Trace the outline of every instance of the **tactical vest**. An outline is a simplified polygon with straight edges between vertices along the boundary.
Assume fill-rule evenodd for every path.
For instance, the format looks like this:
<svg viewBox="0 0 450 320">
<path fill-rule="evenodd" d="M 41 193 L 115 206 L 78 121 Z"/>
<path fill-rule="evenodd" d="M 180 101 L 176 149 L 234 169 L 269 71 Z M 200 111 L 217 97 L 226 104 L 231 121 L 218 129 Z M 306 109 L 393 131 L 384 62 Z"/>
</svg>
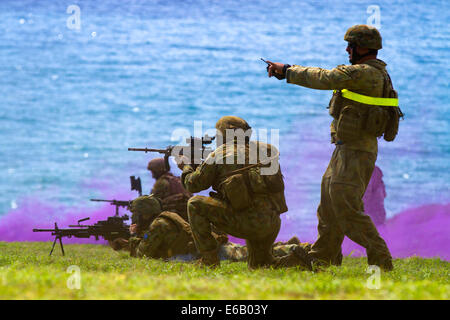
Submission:
<svg viewBox="0 0 450 320">
<path fill-rule="evenodd" d="M 332 143 L 342 143 L 355 141 L 366 135 L 374 137 L 379 137 L 384 136 L 385 141 L 393 141 L 398 132 L 398 128 L 399 120 L 403 115 L 398 105 L 398 96 L 392 85 L 390 77 L 385 68 L 378 66 L 370 65 L 382 72 L 384 79 L 382 97 L 373 97 L 360 94 L 345 89 L 341 90 L 335 90 L 329 104 L 329 113 L 333 117 L 331 137 L 332 135 Z"/>
<path fill-rule="evenodd" d="M 186 254 L 195 254 L 196 252 L 191 229 L 188 223 L 176 213 L 168 211 L 163 211 L 157 218 L 163 218 L 169 221 L 175 225 L 178 231 L 177 237 L 171 243 L 167 243 L 161 250 L 161 257 L 166 258 L 177 255 Z"/>
<path fill-rule="evenodd" d="M 230 203 L 233 209 L 238 211 L 247 209 L 253 206 L 255 201 L 260 197 L 265 197 L 269 199 L 274 209 L 280 214 L 288 211 L 284 195 L 284 184 L 283 177 L 280 166 L 276 173 L 271 175 L 261 175 L 261 167 L 266 166 L 259 162 L 260 160 L 258 155 L 258 164 L 246 165 L 239 169 L 228 172 L 223 176 L 224 180 L 219 184 L 219 189 L 224 198 Z M 268 148 L 268 156 L 271 157 L 272 147 L 269 143 L 264 145 Z M 256 142 L 258 147 L 264 143 Z"/>
</svg>

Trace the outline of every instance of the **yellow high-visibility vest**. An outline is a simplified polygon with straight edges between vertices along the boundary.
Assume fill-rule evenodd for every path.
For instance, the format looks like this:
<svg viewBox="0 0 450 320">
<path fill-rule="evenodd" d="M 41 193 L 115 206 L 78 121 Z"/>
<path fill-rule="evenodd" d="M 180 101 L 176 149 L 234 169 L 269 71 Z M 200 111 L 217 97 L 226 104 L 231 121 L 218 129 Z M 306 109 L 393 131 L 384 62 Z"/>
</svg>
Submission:
<svg viewBox="0 0 450 320">
<path fill-rule="evenodd" d="M 385 98 L 368 96 L 360 94 L 350 91 L 346 89 L 341 89 L 342 97 L 343 97 L 347 99 L 355 101 L 361 103 L 370 105 L 385 106 L 390 106 L 397 107 L 399 106 L 397 98 Z M 338 90 L 334 90 L 335 93 Z"/>
</svg>

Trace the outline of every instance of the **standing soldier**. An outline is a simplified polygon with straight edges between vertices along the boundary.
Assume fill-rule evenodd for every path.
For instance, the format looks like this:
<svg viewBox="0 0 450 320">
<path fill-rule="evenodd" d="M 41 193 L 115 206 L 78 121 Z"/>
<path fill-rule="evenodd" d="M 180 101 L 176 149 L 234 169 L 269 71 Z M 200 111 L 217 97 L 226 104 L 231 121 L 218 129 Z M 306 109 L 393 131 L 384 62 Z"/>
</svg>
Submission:
<svg viewBox="0 0 450 320">
<path fill-rule="evenodd" d="M 258 142 L 250 142 L 251 128 L 246 121 L 241 118 L 232 116 L 224 116 L 216 124 L 217 134 L 216 138 L 217 148 L 214 152 L 210 153 L 206 160 L 197 168 L 178 159 L 179 166 L 183 171 L 181 178 L 184 186 L 189 191 L 195 193 L 212 187 L 215 192 L 210 193 L 211 197 L 197 195 L 192 197 L 188 202 L 188 215 L 196 247 L 202 256 L 201 263 L 208 266 L 219 266 L 218 245 L 212 234 L 211 224 L 235 237 L 246 239 L 248 254 L 248 267 L 253 268 L 268 266 L 291 266 L 298 265 L 310 269 L 311 263 L 302 247 L 298 246 L 291 255 L 281 258 L 275 258 L 271 250 L 280 228 L 280 214 L 287 211 L 284 195 L 284 186 L 280 169 L 276 160 L 276 171 L 274 175 L 262 176 L 259 168 L 247 169 L 250 157 L 251 144 L 258 146 L 264 145 Z M 266 179 L 272 179 L 273 183 L 265 184 Z M 271 146 L 267 144 L 266 151 L 272 151 Z"/>
<path fill-rule="evenodd" d="M 152 177 L 156 180 L 150 193 L 162 200 L 164 210 L 176 212 L 187 221 L 187 201 L 193 195 L 185 190 L 181 183 L 180 178 L 173 175 L 166 166 L 164 158 L 154 158 L 148 164 L 147 169 L 152 173 Z"/>
<path fill-rule="evenodd" d="M 331 70 L 319 68 L 268 62 L 269 77 L 275 76 L 279 79 L 286 78 L 287 82 L 314 89 L 335 90 L 329 105 L 329 112 L 333 119 L 331 126 L 331 140 L 336 146 L 328 167 L 322 179 L 321 190 L 321 200 L 317 211 L 318 221 L 318 238 L 309 253 L 315 259 L 326 265 L 331 264 L 340 265 L 342 261 L 341 245 L 345 235 L 366 249 L 369 265 L 379 265 L 383 270 L 393 270 L 392 257 L 385 242 L 380 236 L 370 217 L 365 214 L 362 198 L 372 174 L 377 156 L 377 138 L 383 135 L 386 141 L 393 141 L 398 131 L 398 122 L 402 114 L 398 106 L 397 94 L 393 87 L 384 62 L 376 58 L 378 50 L 382 48 L 382 37 L 376 28 L 365 25 L 357 25 L 348 29 L 344 38 L 348 43 L 347 50 L 351 65 L 341 65 Z"/>
</svg>

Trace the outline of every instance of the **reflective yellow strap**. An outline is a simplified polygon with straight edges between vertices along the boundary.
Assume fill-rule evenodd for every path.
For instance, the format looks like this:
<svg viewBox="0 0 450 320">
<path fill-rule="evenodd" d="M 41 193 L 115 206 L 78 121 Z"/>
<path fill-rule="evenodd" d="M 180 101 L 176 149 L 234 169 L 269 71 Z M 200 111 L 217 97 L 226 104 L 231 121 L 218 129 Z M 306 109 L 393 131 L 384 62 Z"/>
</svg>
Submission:
<svg viewBox="0 0 450 320">
<path fill-rule="evenodd" d="M 398 107 L 398 99 L 396 98 L 389 98 L 373 97 L 360 94 L 350 91 L 346 89 L 342 89 L 341 92 L 343 97 L 347 99 L 355 101 L 361 103 L 370 105 L 385 106 L 389 106 Z M 336 92 L 336 90 L 333 91 Z"/>
</svg>

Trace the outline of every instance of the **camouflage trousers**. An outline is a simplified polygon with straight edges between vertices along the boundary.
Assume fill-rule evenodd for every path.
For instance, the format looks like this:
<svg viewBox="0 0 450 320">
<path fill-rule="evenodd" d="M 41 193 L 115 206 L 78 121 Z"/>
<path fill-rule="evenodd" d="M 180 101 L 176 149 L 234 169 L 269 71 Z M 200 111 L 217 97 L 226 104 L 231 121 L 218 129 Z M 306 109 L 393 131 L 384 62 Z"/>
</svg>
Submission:
<svg viewBox="0 0 450 320">
<path fill-rule="evenodd" d="M 219 259 L 234 262 L 242 262 L 247 260 L 248 256 L 247 247 L 231 242 L 227 242 L 219 245 L 218 250 Z M 282 257 L 287 256 L 292 253 L 297 246 L 302 246 L 306 251 L 310 250 L 311 245 L 307 243 L 295 244 L 283 243 L 275 243 L 273 247 L 273 255 L 276 257 Z M 142 243 L 142 239 L 137 237 L 131 237 L 127 243 L 129 245 L 126 247 L 117 248 L 113 247 L 114 250 L 126 250 L 130 251 L 132 256 L 141 257 L 146 256 L 140 247 Z M 184 254 L 172 256 L 165 260 L 193 261 L 201 257 L 196 253 L 189 253 L 187 252 Z"/>
<path fill-rule="evenodd" d="M 219 247 L 219 256 L 220 260 L 229 260 L 233 262 L 237 262 L 246 261 L 248 254 L 246 246 L 244 246 L 230 242 L 228 242 Z M 296 247 L 300 246 L 306 250 L 304 251 L 309 251 L 311 248 L 311 244 L 307 243 L 303 243 L 295 244 L 279 242 L 274 244 L 272 251 L 274 257 L 279 258 L 287 256 L 293 253 Z"/>
<path fill-rule="evenodd" d="M 195 245 L 200 253 L 216 250 L 218 246 L 217 242 L 211 233 L 211 224 L 212 224 L 227 234 L 246 240 L 248 255 L 247 259 L 249 267 L 253 268 L 271 265 L 274 260 L 272 253 L 272 246 L 279 232 L 281 221 L 278 213 L 274 210 L 270 201 L 266 198 L 257 199 L 254 207 L 240 212 L 235 212 L 227 202 L 215 198 L 203 196 L 193 196 L 188 203 L 188 211 L 189 221 L 193 234 Z"/>
<path fill-rule="evenodd" d="M 311 248 L 310 255 L 326 264 L 340 265 L 342 261 L 341 246 L 345 235 L 346 236 L 366 249 L 369 264 L 390 267 L 392 258 L 386 243 L 380 236 L 370 217 L 364 213 L 364 207 L 362 199 L 372 174 L 377 155 L 373 153 L 344 148 L 346 146 L 336 146 L 328 167 L 322 179 L 321 188 L 321 200 L 317 211 L 318 223 L 318 238 Z"/>
<path fill-rule="evenodd" d="M 234 262 L 239 262 L 246 261 L 247 259 L 248 252 L 246 247 L 241 245 L 230 242 L 225 243 L 219 246 L 218 251 L 219 259 L 222 260 L 228 260 Z"/>
</svg>

